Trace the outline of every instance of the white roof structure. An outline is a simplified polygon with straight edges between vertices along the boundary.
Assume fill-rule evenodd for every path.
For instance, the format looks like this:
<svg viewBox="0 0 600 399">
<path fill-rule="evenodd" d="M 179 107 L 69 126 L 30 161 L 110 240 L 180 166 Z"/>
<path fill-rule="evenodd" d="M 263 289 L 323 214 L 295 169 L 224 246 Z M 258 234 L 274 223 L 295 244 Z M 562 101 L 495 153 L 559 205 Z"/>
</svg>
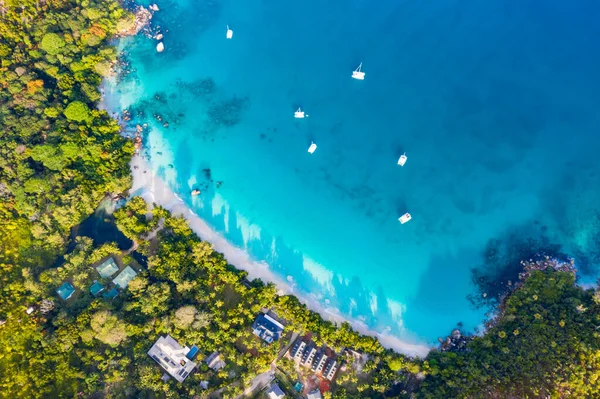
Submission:
<svg viewBox="0 0 600 399">
<path fill-rule="evenodd" d="M 186 356 L 190 350 L 188 346 L 183 347 L 175 340 L 171 336 L 167 335 L 158 339 L 148 352 L 148 355 L 152 357 L 165 371 L 179 382 L 183 382 L 185 379 L 196 366 L 196 363 L 187 358 Z"/>
<path fill-rule="evenodd" d="M 209 368 L 214 369 L 212 370 L 217 371 L 225 367 L 225 363 L 218 352 L 214 351 L 205 361 Z"/>
<path fill-rule="evenodd" d="M 320 389 L 316 389 L 316 390 L 309 392 L 307 396 L 307 399 L 322 399 L 322 396 L 320 391 L 318 390 Z"/>
<path fill-rule="evenodd" d="M 269 399 L 281 399 L 285 398 L 285 395 L 281 389 L 277 384 L 273 384 L 269 389 L 267 392 L 267 395 Z"/>
</svg>

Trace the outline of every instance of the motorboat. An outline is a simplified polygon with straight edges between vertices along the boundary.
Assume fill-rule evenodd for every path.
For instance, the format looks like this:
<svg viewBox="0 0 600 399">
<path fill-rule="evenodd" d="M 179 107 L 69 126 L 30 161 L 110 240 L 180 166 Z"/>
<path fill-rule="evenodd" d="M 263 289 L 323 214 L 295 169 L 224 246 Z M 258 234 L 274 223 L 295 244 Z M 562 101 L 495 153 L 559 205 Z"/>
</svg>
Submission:
<svg viewBox="0 0 600 399">
<path fill-rule="evenodd" d="M 402 155 L 401 155 L 398 161 L 398 165 L 403 167 L 406 162 L 407 161 L 407 157 L 405 153 Z"/>
<path fill-rule="evenodd" d="M 406 223 L 412 219 L 412 217 L 409 213 L 405 213 L 405 214 L 401 216 L 398 220 L 399 220 L 401 224 L 405 224 Z"/>
</svg>

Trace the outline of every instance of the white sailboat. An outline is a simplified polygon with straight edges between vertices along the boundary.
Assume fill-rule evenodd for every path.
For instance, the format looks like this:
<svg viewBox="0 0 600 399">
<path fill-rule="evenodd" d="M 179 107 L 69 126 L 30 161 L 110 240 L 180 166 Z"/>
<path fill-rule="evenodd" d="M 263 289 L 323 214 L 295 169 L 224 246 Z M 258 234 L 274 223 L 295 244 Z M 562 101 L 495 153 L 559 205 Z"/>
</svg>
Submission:
<svg viewBox="0 0 600 399">
<path fill-rule="evenodd" d="M 401 155 L 398 161 L 398 165 L 402 166 L 406 163 L 407 159 L 407 157 L 405 153 L 402 155 Z"/>
<path fill-rule="evenodd" d="M 312 154 L 314 153 L 317 148 L 317 145 L 313 142 L 311 142 L 311 144 L 308 150 L 309 153 Z"/>
<path fill-rule="evenodd" d="M 406 223 L 412 219 L 412 217 L 409 213 L 405 213 L 405 214 L 401 216 L 398 220 L 399 220 L 401 224 L 405 224 Z"/>
<path fill-rule="evenodd" d="M 305 117 L 305 115 L 304 111 L 302 111 L 300 107 L 299 107 L 297 111 L 294 113 L 294 117 L 300 119 Z"/>
<path fill-rule="evenodd" d="M 232 39 L 233 35 L 233 31 L 230 29 L 228 25 L 225 27 L 227 27 L 226 38 L 228 39 Z"/>
<path fill-rule="evenodd" d="M 365 76 L 365 74 L 366 73 L 362 72 L 362 62 L 361 62 L 358 67 L 357 69 L 352 72 L 352 78 L 359 80 L 364 80 Z"/>
</svg>

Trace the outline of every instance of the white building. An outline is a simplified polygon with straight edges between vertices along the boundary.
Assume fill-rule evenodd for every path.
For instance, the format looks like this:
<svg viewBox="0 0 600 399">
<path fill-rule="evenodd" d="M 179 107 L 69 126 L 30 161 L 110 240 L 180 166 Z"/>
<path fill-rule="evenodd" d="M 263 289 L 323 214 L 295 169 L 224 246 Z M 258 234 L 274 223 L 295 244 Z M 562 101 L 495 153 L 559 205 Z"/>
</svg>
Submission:
<svg viewBox="0 0 600 399">
<path fill-rule="evenodd" d="M 335 359 L 331 359 L 324 372 L 323 371 L 323 376 L 327 379 L 331 381 L 332 381 L 334 377 L 338 367 L 338 363 Z"/>
<path fill-rule="evenodd" d="M 307 399 L 322 399 L 322 396 L 320 391 L 318 390 L 320 389 L 316 389 L 316 390 L 309 392 L 307 396 Z"/>
<path fill-rule="evenodd" d="M 186 356 L 192 351 L 187 346 L 183 347 L 175 340 L 171 336 L 167 335 L 158 339 L 148 352 L 148 355 L 152 357 L 165 371 L 179 382 L 183 382 L 185 379 L 196 366 L 196 363 Z M 195 348 L 190 355 L 192 358 L 197 352 L 197 348 Z"/>
<path fill-rule="evenodd" d="M 269 399 L 281 399 L 285 398 L 285 395 L 281 389 L 277 384 L 273 384 L 266 393 Z"/>
</svg>

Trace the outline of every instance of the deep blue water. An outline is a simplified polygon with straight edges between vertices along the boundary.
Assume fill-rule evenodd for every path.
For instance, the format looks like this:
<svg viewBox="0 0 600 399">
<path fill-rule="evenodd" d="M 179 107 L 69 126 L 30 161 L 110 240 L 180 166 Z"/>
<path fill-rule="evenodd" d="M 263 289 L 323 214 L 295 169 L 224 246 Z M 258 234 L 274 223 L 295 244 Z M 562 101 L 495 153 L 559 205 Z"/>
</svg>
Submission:
<svg viewBox="0 0 600 399">
<path fill-rule="evenodd" d="M 468 297 L 478 299 L 490 287 L 514 276 L 514 262 L 537 251 L 558 252 L 574 257 L 588 280 L 595 277 L 600 260 L 599 165 L 597 153 L 600 147 L 600 54 L 598 50 L 600 3 L 596 1 L 439 0 L 434 2 L 350 0 L 163 1 L 151 24 L 165 34 L 163 54 L 155 52 L 157 41 L 141 36 L 121 42 L 134 71 L 117 86 L 121 106 L 134 111 L 135 122 L 151 124 L 145 138 L 146 153 L 157 170 L 197 213 L 235 244 L 247 249 L 256 260 L 266 260 L 277 273 L 294 281 L 297 287 L 380 331 L 387 330 L 408 340 L 434 341 L 461 321 L 472 332 L 484 319 L 485 307 L 476 308 Z M 361 61 L 367 79 L 355 81 L 349 76 Z M 408 210 L 414 219 L 402 226 L 396 218 Z M 299 105 L 310 116 L 302 121 L 292 117 Z M 403 168 L 395 164 L 404 151 L 409 159 Z M 319 147 L 312 156 L 306 150 L 313 139 Z M 235 32 L 232 40 L 225 40 L 226 24 Z M 196 186 L 204 192 L 196 198 L 189 193 Z M 474 285 L 474 271 L 484 282 Z"/>
</svg>

